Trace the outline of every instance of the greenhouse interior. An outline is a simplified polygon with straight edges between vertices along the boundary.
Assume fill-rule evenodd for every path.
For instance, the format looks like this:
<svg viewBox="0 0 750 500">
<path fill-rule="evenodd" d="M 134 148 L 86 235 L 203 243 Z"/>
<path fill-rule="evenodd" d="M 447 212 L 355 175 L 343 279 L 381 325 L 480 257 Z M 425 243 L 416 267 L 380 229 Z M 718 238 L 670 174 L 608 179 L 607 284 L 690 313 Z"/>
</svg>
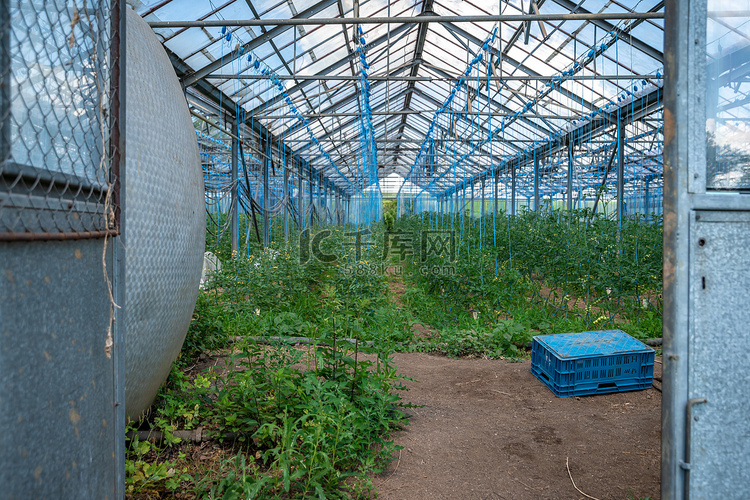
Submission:
<svg viewBox="0 0 750 500">
<path fill-rule="evenodd" d="M 14 1 L 0 5 L 0 244 L 1 422 L 12 431 L 0 440 L 8 498 L 286 498 L 749 499 L 748 459 L 750 267 L 750 2 L 718 0 L 138 0 Z"/>
</svg>

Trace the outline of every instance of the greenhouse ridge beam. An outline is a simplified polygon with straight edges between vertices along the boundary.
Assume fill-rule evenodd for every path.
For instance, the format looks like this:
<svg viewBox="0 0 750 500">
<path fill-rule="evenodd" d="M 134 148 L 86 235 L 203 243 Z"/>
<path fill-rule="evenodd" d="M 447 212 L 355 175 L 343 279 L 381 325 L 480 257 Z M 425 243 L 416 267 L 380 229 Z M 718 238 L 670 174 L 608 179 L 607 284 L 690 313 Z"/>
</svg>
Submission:
<svg viewBox="0 0 750 500">
<path fill-rule="evenodd" d="M 318 80 L 341 81 L 351 81 L 358 82 L 359 76 L 335 75 L 276 75 L 279 80 Z M 204 77 L 210 79 L 233 80 L 264 80 L 269 78 L 264 75 L 211 75 Z M 375 81 L 422 81 L 429 82 L 434 79 L 431 77 L 410 77 L 368 76 L 368 80 Z"/>
<path fill-rule="evenodd" d="M 567 80 L 612 80 L 645 79 L 656 78 L 653 74 L 615 74 L 611 75 L 577 75 L 569 76 Z M 418 77 L 405 76 L 401 77 L 377 76 L 369 75 L 368 79 L 372 81 L 423 81 L 427 82 L 440 81 L 458 81 L 462 76 L 432 77 L 434 76 Z M 298 75 L 276 75 L 279 80 L 319 80 L 342 81 L 358 81 L 359 76 L 335 75 Z M 549 81 L 552 77 L 537 75 L 526 75 L 524 76 L 482 77 L 481 81 Z M 264 75 L 253 75 L 242 74 L 238 75 L 209 75 L 203 78 L 222 80 L 261 80 L 269 78 Z"/>
<path fill-rule="evenodd" d="M 359 25 L 374 24 L 426 24 L 432 22 L 465 23 L 492 22 L 497 23 L 536 21 L 578 21 L 644 19 L 664 19 L 664 12 L 627 12 L 625 13 L 532 14 L 504 15 L 443 16 L 415 17 L 314 18 L 266 19 L 229 20 L 184 21 L 157 21 L 148 23 L 153 28 L 171 28 L 196 27 L 200 28 L 219 27 L 236 27 L 275 26 L 355 24 Z M 741 13 L 737 13 L 737 17 L 741 17 Z"/>
<path fill-rule="evenodd" d="M 420 25 L 418 29 L 417 38 L 414 49 L 414 56 L 413 58 L 414 64 L 411 68 L 410 76 L 417 76 L 421 65 L 423 64 L 423 57 L 424 47 L 429 26 L 428 22 L 436 16 L 433 11 L 433 0 L 424 0 L 420 17 L 424 18 L 428 21 Z M 404 99 L 403 108 L 404 111 L 411 109 L 411 100 L 416 86 L 416 82 L 409 82 L 407 85 L 408 92 Z M 400 124 L 396 128 L 398 137 L 403 133 L 408 117 L 407 115 L 402 115 Z M 394 152 L 394 161 L 397 162 L 401 155 L 399 151 L 401 145 L 397 145 Z"/>
</svg>

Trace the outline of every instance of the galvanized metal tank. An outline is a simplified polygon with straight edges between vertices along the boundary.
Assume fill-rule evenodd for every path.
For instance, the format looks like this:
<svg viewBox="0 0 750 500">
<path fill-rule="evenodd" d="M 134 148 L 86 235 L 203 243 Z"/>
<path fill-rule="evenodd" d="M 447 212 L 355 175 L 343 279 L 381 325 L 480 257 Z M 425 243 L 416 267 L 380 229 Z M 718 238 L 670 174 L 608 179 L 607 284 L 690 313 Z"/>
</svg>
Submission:
<svg viewBox="0 0 750 500">
<path fill-rule="evenodd" d="M 124 239 L 126 259 L 125 337 L 126 341 L 126 412 L 134 420 L 150 406 L 180 351 L 189 325 L 199 289 L 205 242 L 204 186 L 197 141 L 185 98 L 168 56 L 153 31 L 140 16 L 128 8 L 127 19 L 126 98 L 126 152 L 124 188 Z"/>
</svg>

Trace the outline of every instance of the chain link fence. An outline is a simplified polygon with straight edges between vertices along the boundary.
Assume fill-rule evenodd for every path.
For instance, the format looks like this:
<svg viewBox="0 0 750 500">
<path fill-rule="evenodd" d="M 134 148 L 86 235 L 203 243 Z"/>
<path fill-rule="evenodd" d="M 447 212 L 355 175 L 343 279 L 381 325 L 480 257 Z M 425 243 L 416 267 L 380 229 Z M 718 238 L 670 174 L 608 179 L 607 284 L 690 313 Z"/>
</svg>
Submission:
<svg viewBox="0 0 750 500">
<path fill-rule="evenodd" d="M 117 234 L 119 226 L 118 189 L 119 154 L 116 147 L 119 131 L 117 116 L 110 111 L 119 109 L 119 2 L 88 0 L 70 1 L 50 0 L 18 1 L 0 0 L 0 240 L 73 239 Z"/>
</svg>

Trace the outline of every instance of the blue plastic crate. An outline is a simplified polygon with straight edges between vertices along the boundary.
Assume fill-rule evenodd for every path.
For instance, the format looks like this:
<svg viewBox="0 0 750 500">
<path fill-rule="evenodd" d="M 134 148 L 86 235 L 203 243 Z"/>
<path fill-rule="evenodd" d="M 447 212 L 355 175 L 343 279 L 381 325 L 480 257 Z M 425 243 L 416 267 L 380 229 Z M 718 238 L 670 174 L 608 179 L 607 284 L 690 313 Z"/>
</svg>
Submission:
<svg viewBox="0 0 750 500">
<path fill-rule="evenodd" d="M 652 386 L 655 351 L 631 336 L 619 330 L 608 330 L 536 336 L 533 339 L 531 372 L 559 397 L 599 394 L 646 389 Z"/>
</svg>

